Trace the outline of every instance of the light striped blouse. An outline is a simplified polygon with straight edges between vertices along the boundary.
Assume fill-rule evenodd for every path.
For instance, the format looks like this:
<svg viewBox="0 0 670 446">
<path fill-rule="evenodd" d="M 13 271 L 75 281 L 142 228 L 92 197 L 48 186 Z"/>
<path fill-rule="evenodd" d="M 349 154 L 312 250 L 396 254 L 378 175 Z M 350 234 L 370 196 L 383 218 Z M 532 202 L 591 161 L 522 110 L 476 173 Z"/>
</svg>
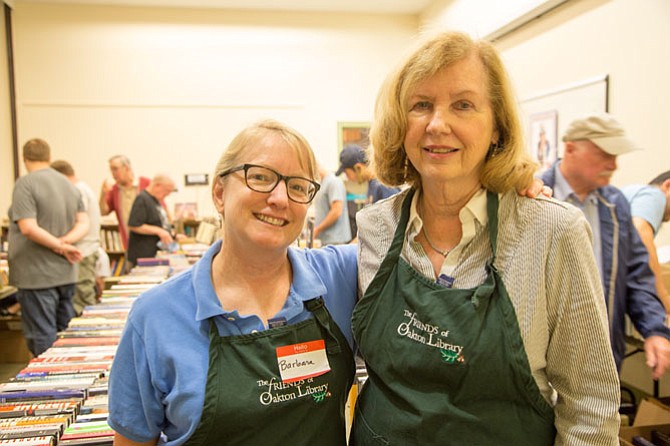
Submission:
<svg viewBox="0 0 670 446">
<path fill-rule="evenodd" d="M 527 199 L 510 192 L 500 196 L 497 258 L 495 262 L 514 306 L 532 373 L 541 392 L 555 410 L 557 434 L 555 445 L 618 445 L 620 385 L 609 341 L 605 303 L 598 271 L 591 248 L 590 229 L 581 211 L 569 204 L 551 199 Z M 362 294 L 373 278 L 391 243 L 399 218 L 406 191 L 360 210 L 357 214 L 359 245 L 359 288 Z M 471 242 L 463 248 L 453 273 L 455 288 L 472 288 L 485 280 L 485 263 L 492 257 L 487 228 L 475 220 L 476 232 Z M 409 235 L 409 224 L 402 252 L 402 258 L 427 278 L 435 279 L 432 266 L 421 245 Z"/>
</svg>

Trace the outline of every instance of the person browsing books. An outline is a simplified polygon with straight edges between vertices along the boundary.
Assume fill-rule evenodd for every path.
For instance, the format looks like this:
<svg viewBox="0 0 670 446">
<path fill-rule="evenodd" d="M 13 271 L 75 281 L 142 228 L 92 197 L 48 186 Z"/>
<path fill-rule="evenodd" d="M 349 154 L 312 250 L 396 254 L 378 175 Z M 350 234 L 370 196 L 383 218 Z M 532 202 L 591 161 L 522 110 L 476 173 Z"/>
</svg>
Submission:
<svg viewBox="0 0 670 446">
<path fill-rule="evenodd" d="M 127 223 L 129 232 L 128 247 L 126 259 L 131 267 L 136 264 L 138 258 L 150 258 L 155 257 L 159 249 L 159 242 L 165 251 L 174 243 L 177 235 L 173 234 L 172 227 L 164 201 L 167 196 L 176 190 L 174 180 L 165 174 L 156 174 L 145 190 L 141 191 L 133 203 Z"/>
<path fill-rule="evenodd" d="M 657 295 L 664 306 L 666 313 L 670 313 L 670 292 L 665 285 L 661 264 L 658 257 L 658 249 L 654 240 L 664 222 L 670 221 L 670 171 L 666 171 L 656 176 L 648 185 L 634 184 L 625 186 L 621 190 L 630 204 L 632 220 L 641 240 L 647 249 L 649 256 L 649 266 L 655 277 Z"/>
<path fill-rule="evenodd" d="M 626 338 L 630 321 L 644 340 L 645 363 L 650 369 L 651 377 L 656 380 L 660 379 L 670 367 L 670 328 L 666 325 L 667 311 L 656 294 L 655 278 L 649 264 L 649 253 L 639 235 L 632 218 L 630 205 L 622 191 L 609 183 L 616 169 L 618 156 L 636 151 L 638 147 L 627 135 L 624 128 L 614 116 L 608 113 L 600 112 L 579 117 L 570 122 L 562 138 L 564 144 L 563 157 L 542 174 L 542 180 L 554 187 L 557 199 L 568 202 L 582 211 L 592 228 L 593 240 L 590 244 L 600 271 L 603 291 L 600 300 L 606 302 L 612 351 L 619 371 L 628 353 Z"/>
<path fill-rule="evenodd" d="M 513 191 L 529 183 L 536 168 L 525 153 L 521 124 L 515 110 L 515 100 L 501 60 L 493 46 L 460 33 L 444 33 L 428 39 L 389 76 L 378 97 L 370 137 L 377 177 L 388 186 L 411 185 L 408 189 L 358 212 L 359 250 L 359 281 L 363 295 L 353 313 L 353 332 L 369 375 L 357 400 L 351 435 L 352 445 L 552 445 L 557 444 L 618 445 L 620 391 L 616 367 L 610 350 L 606 314 L 598 270 L 590 247 L 588 223 L 578 209 L 554 200 L 521 198 Z"/>
<path fill-rule="evenodd" d="M 136 179 L 129 158 L 123 155 L 115 155 L 108 160 L 110 171 L 115 181 L 111 186 L 106 178 L 102 183 L 99 204 L 101 215 L 104 216 L 114 212 L 118 221 L 118 227 L 120 239 L 124 250 L 128 248 L 128 232 L 127 223 L 133 203 L 138 194 L 150 184 L 150 179 L 145 177 L 141 176 Z"/>
<path fill-rule="evenodd" d="M 340 176 L 343 172 L 350 183 L 367 186 L 366 200 L 362 203 L 357 199 L 348 199 L 347 204 L 351 229 L 351 234 L 355 238 L 357 233 L 356 218 L 356 213 L 363 207 L 389 197 L 400 191 L 400 188 L 393 188 L 385 186 L 376 179 L 374 175 L 374 171 L 369 165 L 365 151 L 361 146 L 354 144 L 349 144 L 344 147 L 340 153 L 340 164 L 338 169 L 334 175 Z"/>
<path fill-rule="evenodd" d="M 349 144 L 343 148 L 340 154 L 340 165 L 335 175 L 339 176 L 343 172 L 348 180 L 360 184 L 367 183 L 367 199 L 366 204 L 371 204 L 391 196 L 399 192 L 401 188 L 395 187 L 388 187 L 378 181 L 375 176 L 374 171 L 369 165 L 365 151 L 363 148 L 355 144 Z"/>
<path fill-rule="evenodd" d="M 356 249 L 355 245 L 329 246 L 315 251 L 291 246 L 302 231 L 309 204 L 319 188 L 315 158 L 306 140 L 294 130 L 276 121 L 262 121 L 239 132 L 217 163 L 212 189 L 213 202 L 222 219 L 221 237 L 192 268 L 141 295 L 132 307 L 113 363 L 109 386 L 109 424 L 115 431 L 115 445 L 165 444 L 169 445 L 260 444 L 321 445 L 346 445 L 344 406 L 354 377 L 353 342 L 350 320 L 357 293 Z"/>
<path fill-rule="evenodd" d="M 65 176 L 80 192 L 89 223 L 89 228 L 87 234 L 75 244 L 82 253 L 82 258 L 78 265 L 75 292 L 72 302 L 76 315 L 80 315 L 85 307 L 97 303 L 96 278 L 96 266 L 99 257 L 100 239 L 100 213 L 94 192 L 88 185 L 77 177 L 73 167 L 67 160 L 57 160 L 51 163 L 52 168 Z"/>
<path fill-rule="evenodd" d="M 314 215 L 315 219 L 314 226 L 313 237 L 320 239 L 322 245 L 349 243 L 352 239 L 351 229 L 349 225 L 349 218 L 348 209 L 346 203 L 346 189 L 343 181 L 338 177 L 321 165 L 317 166 L 321 187 L 314 200 Z"/>
<path fill-rule="evenodd" d="M 30 352 L 35 356 L 42 354 L 56 341 L 58 332 L 64 330 L 75 313 L 72 303 L 77 277 L 76 263 L 82 260 L 82 251 L 74 245 L 87 234 L 89 223 L 80 192 L 65 177 L 50 167 L 51 151 L 49 144 L 42 139 L 34 138 L 25 143 L 23 150 L 23 161 L 28 173 L 17 180 L 12 193 L 12 202 L 9 209 L 8 258 L 10 272 L 9 284 L 18 288 L 17 299 L 21 306 L 23 334 Z"/>
</svg>

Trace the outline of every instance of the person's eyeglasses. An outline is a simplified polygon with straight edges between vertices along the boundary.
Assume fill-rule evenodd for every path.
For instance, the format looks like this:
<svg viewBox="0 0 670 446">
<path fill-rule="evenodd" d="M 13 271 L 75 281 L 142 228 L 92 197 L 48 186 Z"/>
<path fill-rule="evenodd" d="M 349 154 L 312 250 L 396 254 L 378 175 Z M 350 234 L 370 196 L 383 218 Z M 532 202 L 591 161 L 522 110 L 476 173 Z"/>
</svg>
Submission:
<svg viewBox="0 0 670 446">
<path fill-rule="evenodd" d="M 217 175 L 221 178 L 238 171 L 244 170 L 246 186 L 254 191 L 264 193 L 271 193 L 281 181 L 285 181 L 287 193 L 289 199 L 297 203 L 306 204 L 311 202 L 319 189 L 320 185 L 313 181 L 306 178 L 294 176 L 285 176 L 267 167 L 251 164 L 246 164 L 229 169 Z"/>
</svg>

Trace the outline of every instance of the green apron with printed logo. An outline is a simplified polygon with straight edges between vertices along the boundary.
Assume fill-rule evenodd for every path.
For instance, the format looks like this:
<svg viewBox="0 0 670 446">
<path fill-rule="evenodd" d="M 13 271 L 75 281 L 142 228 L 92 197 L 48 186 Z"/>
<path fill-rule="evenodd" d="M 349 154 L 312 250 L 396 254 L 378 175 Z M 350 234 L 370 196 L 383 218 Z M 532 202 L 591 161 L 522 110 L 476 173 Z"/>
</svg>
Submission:
<svg viewBox="0 0 670 446">
<path fill-rule="evenodd" d="M 514 309 L 494 264 L 496 249 L 498 196 L 492 193 L 487 194 L 488 225 L 493 257 L 486 266 L 487 279 L 475 289 L 450 289 L 422 276 L 400 257 L 405 236 L 413 190 L 404 201 L 400 220 L 391 247 L 362 299 L 355 308 L 353 318 L 354 335 L 367 366 L 368 378 L 357 401 L 350 443 L 356 446 L 381 445 L 430 445 L 505 446 L 553 445 L 555 436 L 553 409 L 542 396 L 531 374 Z"/>
<path fill-rule="evenodd" d="M 346 339 L 326 309 L 322 297 L 305 302 L 307 309 L 313 313 L 314 317 L 293 325 L 286 325 L 254 333 L 236 336 L 219 336 L 214 322 L 210 321 L 209 366 L 203 410 L 199 426 L 186 444 L 207 446 L 218 445 L 278 445 L 305 446 L 312 445 L 341 446 L 346 445 L 344 409 L 355 371 L 353 355 Z M 283 383 L 279 370 L 276 348 L 315 340 L 324 340 L 330 371 L 321 375 L 288 383 Z"/>
</svg>

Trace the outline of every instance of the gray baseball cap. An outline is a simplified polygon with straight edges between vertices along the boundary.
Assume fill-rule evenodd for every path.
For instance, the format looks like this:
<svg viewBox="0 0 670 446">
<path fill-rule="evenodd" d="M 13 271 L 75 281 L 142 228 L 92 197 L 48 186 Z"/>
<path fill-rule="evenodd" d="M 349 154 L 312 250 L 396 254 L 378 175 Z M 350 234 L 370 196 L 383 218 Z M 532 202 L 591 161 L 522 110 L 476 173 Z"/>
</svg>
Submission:
<svg viewBox="0 0 670 446">
<path fill-rule="evenodd" d="M 607 113 L 598 113 L 577 119 L 571 122 L 561 140 L 566 141 L 589 140 L 608 154 L 616 156 L 641 149 L 626 136 L 625 131 L 619 122 L 611 115 Z"/>
</svg>

